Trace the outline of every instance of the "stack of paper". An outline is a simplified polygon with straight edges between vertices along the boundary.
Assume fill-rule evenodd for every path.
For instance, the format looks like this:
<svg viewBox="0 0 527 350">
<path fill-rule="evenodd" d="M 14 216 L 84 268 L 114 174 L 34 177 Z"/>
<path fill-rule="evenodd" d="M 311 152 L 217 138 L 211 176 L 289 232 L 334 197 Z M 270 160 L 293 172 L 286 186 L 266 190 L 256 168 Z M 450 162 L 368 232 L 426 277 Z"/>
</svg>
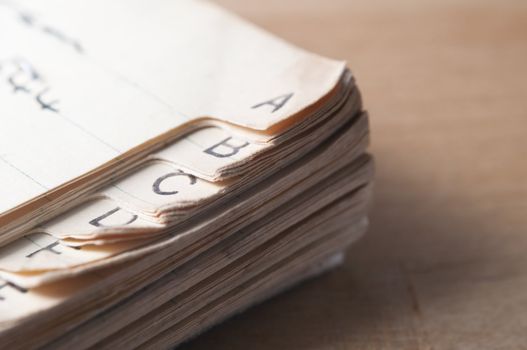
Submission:
<svg viewBox="0 0 527 350">
<path fill-rule="evenodd" d="M 287 44 L 207 2 L 193 0 L 167 1 L 67 1 L 54 0 L 0 1 L 0 232 L 0 343 L 7 348 L 162 348 L 179 344 L 216 323 L 300 281 L 340 264 L 345 249 L 366 231 L 366 215 L 371 194 L 372 162 L 366 151 L 368 143 L 368 123 L 354 79 L 344 63 L 322 58 Z"/>
</svg>

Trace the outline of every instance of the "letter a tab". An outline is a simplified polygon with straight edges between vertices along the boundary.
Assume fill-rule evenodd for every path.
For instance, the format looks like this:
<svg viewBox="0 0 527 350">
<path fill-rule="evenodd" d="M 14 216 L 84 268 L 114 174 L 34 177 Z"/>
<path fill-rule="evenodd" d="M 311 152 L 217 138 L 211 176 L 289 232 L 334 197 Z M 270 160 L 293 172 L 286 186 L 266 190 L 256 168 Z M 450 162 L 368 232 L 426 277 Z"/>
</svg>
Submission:
<svg viewBox="0 0 527 350">
<path fill-rule="evenodd" d="M 272 114 L 280 109 L 292 98 L 294 94 L 290 92 L 290 94 L 283 95 L 270 100 L 258 104 L 252 107 L 253 109 L 260 108 L 264 106 L 270 106 L 272 107 L 271 112 Z"/>
</svg>

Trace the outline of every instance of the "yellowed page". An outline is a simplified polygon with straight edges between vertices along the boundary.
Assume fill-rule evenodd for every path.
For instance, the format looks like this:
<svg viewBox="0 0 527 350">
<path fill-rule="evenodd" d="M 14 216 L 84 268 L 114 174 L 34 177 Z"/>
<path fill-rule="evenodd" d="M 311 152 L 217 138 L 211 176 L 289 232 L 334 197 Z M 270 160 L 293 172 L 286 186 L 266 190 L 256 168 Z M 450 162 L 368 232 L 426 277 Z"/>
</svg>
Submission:
<svg viewBox="0 0 527 350">
<path fill-rule="evenodd" d="M 299 117 L 299 113 L 331 92 L 342 75 L 343 65 L 299 50 L 206 2 L 193 0 L 167 1 L 40 0 L 39 1 L 0 1 L 0 167 L 10 169 L 2 173 L 0 187 L 0 219 L 6 213 L 20 208 L 36 197 L 49 193 L 116 159 L 140 150 L 139 146 L 152 139 L 183 128 L 198 121 L 202 123 L 212 118 L 244 127 L 275 132 Z"/>
<path fill-rule="evenodd" d="M 32 272 L 42 272 L 52 270 L 65 269 L 105 259 L 151 242 L 151 240 L 132 241 L 110 244 L 105 246 L 74 248 L 66 246 L 54 237 L 43 233 L 39 233 L 26 236 L 4 247 L 0 248 L 0 275 L 5 272 L 21 273 Z"/>
</svg>

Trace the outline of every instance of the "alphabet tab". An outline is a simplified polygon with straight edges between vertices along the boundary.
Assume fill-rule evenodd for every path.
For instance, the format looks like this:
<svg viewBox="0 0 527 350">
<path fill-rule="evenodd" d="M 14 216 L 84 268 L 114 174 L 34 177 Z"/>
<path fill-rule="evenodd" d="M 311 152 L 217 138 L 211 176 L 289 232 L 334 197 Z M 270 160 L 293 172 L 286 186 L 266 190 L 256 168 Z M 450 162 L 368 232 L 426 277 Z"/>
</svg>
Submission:
<svg viewBox="0 0 527 350">
<path fill-rule="evenodd" d="M 256 109 L 268 105 L 272 107 L 273 107 L 271 113 L 274 113 L 282 108 L 294 95 L 294 93 L 288 93 L 290 94 L 285 94 L 274 98 L 270 100 L 263 102 L 253 106 L 252 109 Z"/>
<path fill-rule="evenodd" d="M 105 195 L 119 202 L 125 203 L 136 212 L 149 213 L 159 213 L 168 208 L 182 208 L 196 205 L 202 201 L 208 199 L 217 194 L 223 189 L 222 185 L 209 182 L 201 179 L 190 172 L 179 168 L 176 164 L 172 164 L 168 162 L 155 161 L 151 161 L 141 168 L 124 178 L 118 181 L 110 188 L 104 191 Z"/>
<path fill-rule="evenodd" d="M 140 230 L 143 232 L 148 232 L 159 229 L 159 225 L 148 221 L 142 218 L 127 206 L 119 204 L 110 198 L 99 198 L 90 200 L 76 207 L 65 214 L 54 219 L 40 227 L 41 231 L 59 239 L 73 238 L 78 239 L 94 239 L 101 236 L 109 234 L 123 234 L 123 232 L 130 230 Z"/>
<path fill-rule="evenodd" d="M 224 158 L 231 157 L 235 155 L 243 148 L 247 147 L 251 143 L 247 142 L 240 142 L 240 145 L 233 145 L 233 137 L 228 137 L 220 142 L 205 150 L 203 152 L 212 156 L 219 158 Z"/>
<path fill-rule="evenodd" d="M 192 185 L 196 184 L 197 180 L 195 176 L 184 172 L 181 170 L 177 170 L 176 172 L 172 172 L 164 175 L 160 177 L 156 180 L 152 186 L 152 188 L 153 192 L 159 195 L 174 195 L 179 193 L 179 191 L 178 190 L 166 191 L 161 189 L 161 185 L 165 180 L 178 176 L 183 176 L 188 177 L 190 181 L 190 185 Z"/>
<path fill-rule="evenodd" d="M 37 250 L 27 255 L 26 254 L 26 258 L 31 258 L 37 254 L 43 251 L 48 251 L 54 254 L 58 255 L 62 254 L 60 251 L 53 249 L 61 244 L 59 243 L 61 242 L 57 241 Z"/>
<path fill-rule="evenodd" d="M 126 226 L 132 223 L 137 220 L 138 216 L 134 214 L 126 212 L 126 214 L 119 206 L 109 211 L 96 218 L 89 221 L 89 224 L 96 227 L 101 227 L 122 226 Z M 126 221 L 119 223 L 115 223 L 116 220 L 113 217 L 114 222 L 110 224 L 105 224 L 101 222 L 117 213 L 119 213 L 121 218 L 124 215 L 128 216 L 128 219 Z"/>
<path fill-rule="evenodd" d="M 204 180 L 211 181 L 216 181 L 221 180 L 224 173 L 228 173 L 232 176 L 235 172 L 232 171 L 239 162 L 245 161 L 268 147 L 268 144 L 252 141 L 252 133 L 244 133 L 242 129 L 228 130 L 220 127 L 214 126 L 200 129 L 193 132 L 180 139 L 158 152 L 155 157 L 172 163 L 186 172 L 190 172 L 195 175 Z"/>
</svg>

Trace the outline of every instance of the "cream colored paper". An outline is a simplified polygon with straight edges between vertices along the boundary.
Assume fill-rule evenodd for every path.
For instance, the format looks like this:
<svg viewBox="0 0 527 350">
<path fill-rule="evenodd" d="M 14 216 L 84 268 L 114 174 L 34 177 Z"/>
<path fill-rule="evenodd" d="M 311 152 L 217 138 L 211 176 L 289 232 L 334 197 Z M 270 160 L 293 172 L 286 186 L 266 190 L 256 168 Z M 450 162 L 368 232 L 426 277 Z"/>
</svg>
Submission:
<svg viewBox="0 0 527 350">
<path fill-rule="evenodd" d="M 220 193 L 226 187 L 221 184 L 217 184 L 203 180 L 191 173 L 188 173 L 167 162 L 152 161 L 148 163 L 142 168 L 125 178 L 117 182 L 103 193 L 107 196 L 125 204 L 137 211 L 154 216 L 157 211 L 161 211 L 166 207 L 179 206 L 190 206 L 195 205 Z"/>
<path fill-rule="evenodd" d="M 136 232 L 144 233 L 159 231 L 163 226 L 144 219 L 137 212 L 133 212 L 126 208 L 121 207 L 118 203 L 109 198 L 102 197 L 91 200 L 43 225 L 37 230 L 51 234 L 55 237 L 60 239 L 69 237 L 89 239 L 103 235 L 106 231 L 111 230 L 114 235 L 117 232 L 115 228 L 124 227 L 127 234 L 132 235 Z"/>
<path fill-rule="evenodd" d="M 122 253 L 126 251 L 149 243 L 149 240 L 123 242 L 119 243 L 96 247 L 92 247 L 72 248 L 64 245 L 54 237 L 43 233 L 28 235 L 4 247 L 0 248 L 0 277 L 5 273 L 11 273 L 42 272 L 52 270 L 66 269 L 101 260 Z"/>
<path fill-rule="evenodd" d="M 85 1 L 29 0 L 0 2 L 0 138 L 0 165 L 10 169 L 1 175 L 7 180 L 0 183 L 0 218 L 15 209 L 22 215 L 21 206 L 74 180 L 121 157 L 128 157 L 148 141 L 161 135 L 161 140 L 195 126 L 194 122 L 205 123 L 211 118 L 246 127 L 275 133 L 301 118 L 300 112 L 329 94 L 337 84 L 343 72 L 343 64 L 316 56 L 294 48 L 206 2 L 193 0 L 171 1 Z"/>
<path fill-rule="evenodd" d="M 253 135 L 244 135 L 240 129 L 236 132 L 228 131 L 218 127 L 208 127 L 193 132 L 187 135 L 183 138 L 164 148 L 152 156 L 153 158 L 165 160 L 172 162 L 177 165 L 182 169 L 197 175 L 207 180 L 213 180 L 219 169 L 225 168 L 234 164 L 239 161 L 249 159 L 256 154 L 263 151 L 271 146 L 270 144 L 260 144 L 250 137 Z"/>
<path fill-rule="evenodd" d="M 193 203 L 199 204 L 210 196 L 215 196 L 226 189 L 219 184 L 210 183 L 195 177 L 195 183 L 190 176 L 179 173 L 173 165 L 161 163 L 154 163 L 153 169 L 148 166 L 124 179 L 114 186 L 106 190 L 106 196 L 95 198 L 84 204 L 54 219 L 38 228 L 38 230 L 48 233 L 59 239 L 67 240 L 72 239 L 68 244 L 75 247 L 92 244 L 103 245 L 106 241 L 110 242 L 123 239 L 136 239 L 140 237 L 163 232 L 167 227 L 166 223 L 156 222 L 154 217 L 145 215 L 144 211 L 149 211 L 151 216 L 153 211 L 161 210 L 162 206 L 156 207 L 156 203 L 161 204 L 168 208 L 179 208 L 185 201 L 180 200 L 186 198 L 186 205 Z M 289 185 L 284 185 L 284 189 L 310 174 L 314 175 L 316 169 L 324 168 L 329 169 L 332 163 L 341 164 L 345 161 L 350 161 L 359 155 L 366 147 L 367 141 L 364 137 L 368 129 L 366 114 L 362 114 L 346 133 L 337 137 L 331 147 L 315 157 L 322 162 L 314 167 L 306 166 L 306 171 L 292 177 Z M 155 187 L 163 191 L 161 195 L 152 191 Z"/>
<path fill-rule="evenodd" d="M 14 322 L 26 316 L 34 315 L 40 311 L 54 307 L 81 293 L 85 289 L 93 291 L 93 284 L 104 284 L 104 280 L 110 278 L 112 274 L 120 270 L 104 269 L 97 273 L 82 275 L 60 281 L 49 285 L 27 289 L 21 288 L 13 284 L 0 279 L 0 324 L 0 329 L 10 322 Z M 316 238 L 332 232 L 338 227 L 343 233 L 349 231 L 349 235 L 355 237 L 362 234 L 366 226 L 364 219 L 353 219 L 349 218 L 350 222 L 345 226 L 346 221 L 334 222 L 328 225 L 318 225 L 311 227 L 307 222 L 292 230 L 301 234 L 296 240 L 300 240 L 299 245 L 307 244 Z M 219 255 L 205 256 L 198 259 L 203 265 L 203 272 L 208 273 L 204 267 L 211 263 L 210 260 L 215 261 L 213 269 L 217 270 L 231 261 L 232 257 L 227 258 L 221 252 Z M 235 254 L 241 256 L 251 249 L 259 246 L 253 241 L 252 244 L 241 245 Z M 302 233 L 308 235 L 308 239 L 301 239 Z M 341 230 L 347 225 L 348 230 Z M 310 232 L 305 232 L 306 227 Z M 193 275 L 188 278 L 195 278 Z M 282 244 L 282 249 L 286 248 Z"/>
</svg>

